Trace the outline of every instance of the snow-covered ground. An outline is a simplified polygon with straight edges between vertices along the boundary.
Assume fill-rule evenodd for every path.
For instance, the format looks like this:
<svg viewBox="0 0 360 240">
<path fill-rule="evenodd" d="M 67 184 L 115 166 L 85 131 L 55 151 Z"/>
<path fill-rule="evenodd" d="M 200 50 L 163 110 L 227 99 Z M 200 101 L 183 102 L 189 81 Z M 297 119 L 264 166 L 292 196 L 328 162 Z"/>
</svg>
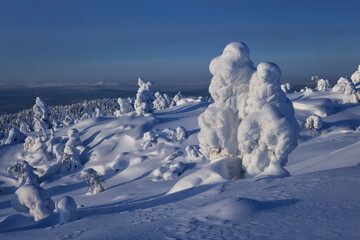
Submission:
<svg viewBox="0 0 360 240">
<path fill-rule="evenodd" d="M 191 239 L 358 239 L 360 235 L 360 131 L 356 130 L 360 123 L 360 103 L 342 103 L 343 94 L 339 92 L 324 91 L 287 94 L 295 108 L 297 120 L 302 127 L 297 148 L 290 155 L 286 167 L 291 176 L 282 178 L 256 177 L 233 180 L 227 179 L 221 160 L 212 163 L 198 152 L 198 117 L 209 106 L 208 102 L 191 101 L 178 106 L 157 111 L 152 114 L 144 116 L 94 117 L 61 129 L 55 133 L 55 138 L 66 137 L 69 129 L 78 129 L 84 149 L 81 155 L 83 165 L 74 171 L 63 171 L 57 174 L 47 174 L 40 178 L 41 185 L 55 203 L 64 196 L 71 196 L 77 204 L 77 220 L 66 223 L 60 223 L 59 213 L 55 210 L 54 214 L 36 222 L 30 214 L 16 212 L 11 206 L 11 200 L 16 190 L 16 180 L 6 173 L 6 169 L 17 160 L 26 160 L 28 156 L 22 144 L 4 145 L 0 147 L 0 239 Z M 102 177 L 105 191 L 95 195 L 88 193 L 88 185 L 79 178 L 82 170 L 92 168 Z M 315 113 L 322 118 L 322 128 L 318 130 L 309 130 L 304 127 L 307 117 Z M 34 167 L 45 172 L 52 162 L 41 162 Z M 179 126 L 185 128 L 185 136 Z"/>
</svg>

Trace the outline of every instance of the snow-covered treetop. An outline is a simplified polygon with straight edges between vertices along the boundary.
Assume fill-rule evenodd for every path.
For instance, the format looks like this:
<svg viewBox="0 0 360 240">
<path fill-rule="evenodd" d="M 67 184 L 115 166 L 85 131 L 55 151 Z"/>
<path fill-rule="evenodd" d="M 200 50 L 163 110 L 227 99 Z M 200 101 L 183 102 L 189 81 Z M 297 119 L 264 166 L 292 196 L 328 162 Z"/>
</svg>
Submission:
<svg viewBox="0 0 360 240">
<path fill-rule="evenodd" d="M 358 67 L 358 70 L 356 71 L 351 75 L 351 79 L 354 84 L 356 84 L 360 82 L 360 64 Z"/>
</svg>

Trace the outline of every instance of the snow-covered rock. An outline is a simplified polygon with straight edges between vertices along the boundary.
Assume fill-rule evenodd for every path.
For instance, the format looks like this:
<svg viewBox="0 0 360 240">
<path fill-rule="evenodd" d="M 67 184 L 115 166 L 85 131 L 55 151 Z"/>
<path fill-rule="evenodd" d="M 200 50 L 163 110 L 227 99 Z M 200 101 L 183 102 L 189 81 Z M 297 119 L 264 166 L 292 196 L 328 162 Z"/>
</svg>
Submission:
<svg viewBox="0 0 360 240">
<path fill-rule="evenodd" d="M 34 218 L 36 222 L 51 215 L 55 208 L 55 204 L 47 193 L 46 190 L 36 185 L 24 185 L 18 189 L 14 194 L 11 200 L 11 205 L 15 210 L 19 212 L 30 213 Z"/>
</svg>

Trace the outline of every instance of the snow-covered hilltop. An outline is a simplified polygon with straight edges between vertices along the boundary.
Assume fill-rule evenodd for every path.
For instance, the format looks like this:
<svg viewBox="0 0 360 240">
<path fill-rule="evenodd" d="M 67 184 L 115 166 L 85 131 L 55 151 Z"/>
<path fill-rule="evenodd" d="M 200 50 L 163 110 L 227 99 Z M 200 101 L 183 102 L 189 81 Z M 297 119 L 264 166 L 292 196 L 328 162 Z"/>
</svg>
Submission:
<svg viewBox="0 0 360 240">
<path fill-rule="evenodd" d="M 315 89 L 307 88 L 299 92 L 292 92 L 290 84 L 280 85 L 281 69 L 274 63 L 261 63 L 256 66 L 251 62 L 248 47 L 242 43 L 230 43 L 221 54 L 210 63 L 210 70 L 213 76 L 209 89 L 214 101 L 188 98 L 178 94 L 172 98 L 164 94 L 153 91 L 151 82 L 138 79 L 139 89 L 135 98 L 88 102 L 89 106 L 78 104 L 71 107 L 53 109 L 38 97 L 32 111 L 22 112 L 3 124 L 3 143 L 0 147 L 0 239 L 213 239 L 356 239 L 360 234 L 360 194 L 357 190 L 360 182 L 360 110 L 357 71 L 350 79 L 342 78 L 332 88 L 327 80 L 313 77 L 317 84 Z"/>
</svg>

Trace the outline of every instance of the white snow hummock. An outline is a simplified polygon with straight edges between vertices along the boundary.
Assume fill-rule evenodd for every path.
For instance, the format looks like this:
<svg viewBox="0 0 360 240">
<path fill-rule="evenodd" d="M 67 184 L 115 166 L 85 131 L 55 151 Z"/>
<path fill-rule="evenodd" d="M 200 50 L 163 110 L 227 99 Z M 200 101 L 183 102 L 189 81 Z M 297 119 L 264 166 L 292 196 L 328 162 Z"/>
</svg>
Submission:
<svg viewBox="0 0 360 240">
<path fill-rule="evenodd" d="M 24 185 L 18 189 L 14 194 L 11 200 L 11 205 L 16 211 L 21 212 L 30 213 L 34 217 L 35 221 L 37 221 L 50 216 L 55 208 L 55 205 L 47 193 L 46 190 L 36 185 Z"/>
<path fill-rule="evenodd" d="M 77 220 L 77 214 L 76 212 L 77 206 L 73 198 L 69 196 L 65 196 L 58 200 L 56 207 L 59 214 L 59 219 L 60 223 L 65 223 Z"/>
</svg>

